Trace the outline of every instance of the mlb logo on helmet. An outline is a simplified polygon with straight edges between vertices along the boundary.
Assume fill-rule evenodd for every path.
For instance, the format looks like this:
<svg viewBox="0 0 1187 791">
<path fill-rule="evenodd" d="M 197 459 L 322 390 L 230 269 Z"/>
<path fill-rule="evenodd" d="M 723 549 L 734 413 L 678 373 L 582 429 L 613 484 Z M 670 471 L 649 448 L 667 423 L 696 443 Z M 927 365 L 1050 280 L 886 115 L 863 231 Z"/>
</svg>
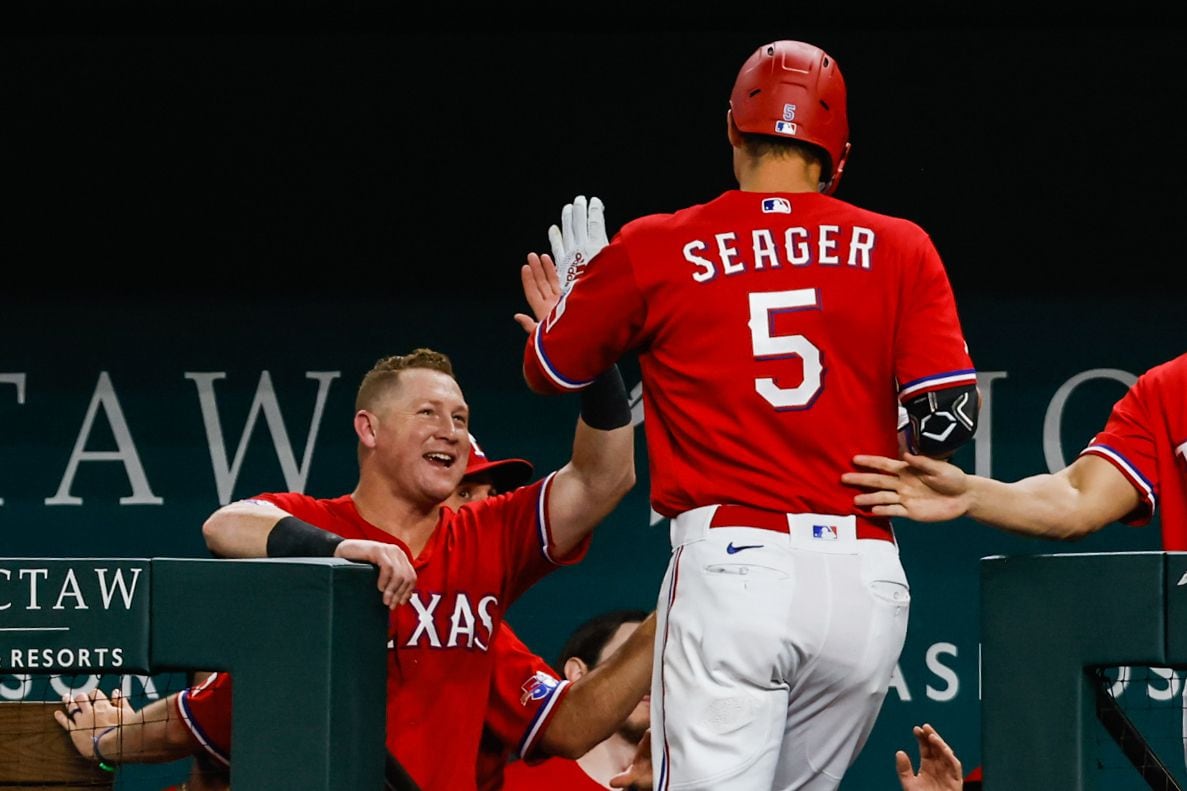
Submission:
<svg viewBox="0 0 1187 791">
<path fill-rule="evenodd" d="M 541 671 L 538 671 L 522 685 L 521 705 L 526 706 L 529 701 L 538 701 L 548 696 L 558 686 L 559 680 Z"/>
<path fill-rule="evenodd" d="M 813 525 L 813 538 L 820 540 L 837 540 L 838 537 L 837 528 L 831 525 Z"/>
<path fill-rule="evenodd" d="M 773 213 L 788 214 L 792 213 L 791 203 L 786 199 L 771 197 L 762 200 L 762 209 L 763 213 Z"/>
</svg>

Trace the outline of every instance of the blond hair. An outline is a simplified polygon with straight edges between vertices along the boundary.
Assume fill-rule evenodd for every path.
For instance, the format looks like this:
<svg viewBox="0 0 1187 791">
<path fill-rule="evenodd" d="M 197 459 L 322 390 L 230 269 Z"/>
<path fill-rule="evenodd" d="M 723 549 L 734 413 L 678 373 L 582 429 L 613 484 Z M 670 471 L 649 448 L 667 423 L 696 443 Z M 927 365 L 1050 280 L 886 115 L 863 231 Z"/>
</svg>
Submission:
<svg viewBox="0 0 1187 791">
<path fill-rule="evenodd" d="M 398 384 L 401 372 L 409 369 L 420 368 L 438 371 L 456 379 L 450 359 L 445 354 L 423 347 L 403 355 L 393 355 L 379 359 L 363 378 L 357 393 L 355 406 L 356 410 L 372 409 L 379 400 Z"/>
</svg>

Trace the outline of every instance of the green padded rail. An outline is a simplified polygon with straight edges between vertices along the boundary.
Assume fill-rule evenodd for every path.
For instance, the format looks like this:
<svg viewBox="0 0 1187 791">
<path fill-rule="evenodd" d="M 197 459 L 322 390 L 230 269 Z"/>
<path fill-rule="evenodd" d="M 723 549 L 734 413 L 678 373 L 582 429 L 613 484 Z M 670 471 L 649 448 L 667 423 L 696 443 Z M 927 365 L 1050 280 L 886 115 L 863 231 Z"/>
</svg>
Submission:
<svg viewBox="0 0 1187 791">
<path fill-rule="evenodd" d="M 231 671 L 234 675 L 231 781 L 236 789 L 303 791 L 356 791 L 383 788 L 385 759 L 385 680 L 388 609 L 382 605 L 375 567 L 332 558 L 239 560 L 91 558 L 0 558 L 0 671 L 7 673 L 150 673 L 196 669 Z"/>
<path fill-rule="evenodd" d="M 981 565 L 982 701 L 982 747 L 984 780 L 987 791 L 1097 791 L 1085 749 L 1087 732 L 1100 726 L 1095 717 L 1094 690 L 1084 668 L 1095 665 L 1165 665 L 1183 659 L 1186 635 L 1168 628 L 1167 612 L 1187 607 L 1187 602 L 1177 602 L 1175 585 L 1183 572 L 1169 578 L 1168 567 L 1187 569 L 1187 561 L 1177 553 L 1135 552 L 982 558 Z M 1168 653 L 1168 645 L 1178 646 L 1175 653 Z"/>
<path fill-rule="evenodd" d="M 381 603 L 375 567 L 335 559 L 195 560 L 154 559 L 152 581 L 151 658 L 155 670 L 196 668 L 232 671 L 235 679 L 232 730 L 231 784 L 233 788 L 338 791 L 382 788 L 385 744 L 385 670 L 388 610 Z"/>
</svg>

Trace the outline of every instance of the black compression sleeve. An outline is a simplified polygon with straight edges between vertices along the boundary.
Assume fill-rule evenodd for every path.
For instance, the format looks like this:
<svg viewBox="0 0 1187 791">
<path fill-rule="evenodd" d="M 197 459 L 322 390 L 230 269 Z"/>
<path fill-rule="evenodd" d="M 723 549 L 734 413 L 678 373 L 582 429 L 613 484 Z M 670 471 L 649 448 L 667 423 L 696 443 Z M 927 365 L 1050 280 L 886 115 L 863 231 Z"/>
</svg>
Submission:
<svg viewBox="0 0 1187 791">
<path fill-rule="evenodd" d="M 581 419 L 592 428 L 607 431 L 629 425 L 631 421 L 631 410 L 623 378 L 617 365 L 614 365 L 581 391 Z"/>
<path fill-rule="evenodd" d="M 276 523 L 267 536 L 266 552 L 268 557 L 332 557 L 340 543 L 346 539 L 333 533 L 321 529 L 311 524 L 292 516 L 286 516 Z"/>
</svg>

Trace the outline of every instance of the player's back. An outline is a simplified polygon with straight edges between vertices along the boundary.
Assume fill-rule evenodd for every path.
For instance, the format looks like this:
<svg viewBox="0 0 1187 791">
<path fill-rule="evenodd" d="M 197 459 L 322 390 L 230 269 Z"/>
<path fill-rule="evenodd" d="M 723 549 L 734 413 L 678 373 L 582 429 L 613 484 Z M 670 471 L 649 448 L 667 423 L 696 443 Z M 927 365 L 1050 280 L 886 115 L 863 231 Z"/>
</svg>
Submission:
<svg viewBox="0 0 1187 791">
<path fill-rule="evenodd" d="M 654 507 L 669 515 L 710 503 L 741 503 L 777 511 L 850 513 L 852 493 L 838 483 L 855 452 L 897 454 L 897 388 L 959 371 L 971 371 L 948 280 L 929 237 L 914 223 L 864 210 L 820 194 L 729 191 L 713 201 L 669 215 L 648 216 L 625 226 L 616 239 L 627 259 L 645 309 L 630 344 L 637 349 L 645 383 L 644 404 Z M 591 273 L 602 264 L 601 255 L 591 265 Z"/>
</svg>

